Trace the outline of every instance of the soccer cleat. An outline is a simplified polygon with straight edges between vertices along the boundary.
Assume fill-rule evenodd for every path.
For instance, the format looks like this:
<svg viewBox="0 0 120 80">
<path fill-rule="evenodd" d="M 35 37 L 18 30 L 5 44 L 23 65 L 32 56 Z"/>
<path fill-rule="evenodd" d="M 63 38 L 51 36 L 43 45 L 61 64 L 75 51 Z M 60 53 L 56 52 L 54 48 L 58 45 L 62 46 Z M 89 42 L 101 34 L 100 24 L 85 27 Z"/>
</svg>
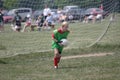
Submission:
<svg viewBox="0 0 120 80">
<path fill-rule="evenodd" d="M 58 69 L 58 66 L 54 66 L 55 69 Z"/>
</svg>

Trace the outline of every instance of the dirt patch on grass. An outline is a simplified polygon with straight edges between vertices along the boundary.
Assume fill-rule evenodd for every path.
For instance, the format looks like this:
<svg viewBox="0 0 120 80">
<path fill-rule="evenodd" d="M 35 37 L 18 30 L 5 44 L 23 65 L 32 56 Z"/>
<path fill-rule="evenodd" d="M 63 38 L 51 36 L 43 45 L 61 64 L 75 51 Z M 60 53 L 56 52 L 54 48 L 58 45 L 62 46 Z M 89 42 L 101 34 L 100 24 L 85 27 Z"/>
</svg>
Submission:
<svg viewBox="0 0 120 80">
<path fill-rule="evenodd" d="M 87 54 L 81 55 L 69 56 L 62 57 L 63 60 L 68 59 L 76 58 L 87 57 L 94 57 L 99 56 L 97 57 L 101 56 L 112 55 L 115 53 L 95 53 L 93 54 Z"/>
</svg>

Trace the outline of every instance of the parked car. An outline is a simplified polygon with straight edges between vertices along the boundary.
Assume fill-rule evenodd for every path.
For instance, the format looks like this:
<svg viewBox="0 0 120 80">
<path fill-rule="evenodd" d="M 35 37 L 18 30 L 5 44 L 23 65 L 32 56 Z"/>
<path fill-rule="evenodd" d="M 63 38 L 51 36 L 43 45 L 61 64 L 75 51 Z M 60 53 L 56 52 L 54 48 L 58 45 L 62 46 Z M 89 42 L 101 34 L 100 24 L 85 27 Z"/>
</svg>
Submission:
<svg viewBox="0 0 120 80">
<path fill-rule="evenodd" d="M 3 18 L 5 23 L 12 22 L 13 18 L 13 16 L 8 15 L 8 10 L 4 10 L 2 11 L 3 15 Z"/>
<path fill-rule="evenodd" d="M 87 9 L 82 8 L 80 9 L 78 9 L 78 10 L 75 14 L 79 15 L 75 17 L 77 18 L 75 19 L 78 19 L 82 21 L 83 20 L 85 15 L 85 10 Z"/>
<path fill-rule="evenodd" d="M 36 20 L 40 14 L 41 15 L 43 12 L 43 10 L 37 10 L 33 12 L 33 19 L 35 19 Z"/>
<path fill-rule="evenodd" d="M 13 18 L 13 16 L 8 15 L 4 15 L 3 18 L 5 23 L 12 22 Z"/>
<path fill-rule="evenodd" d="M 51 12 L 57 13 L 57 9 L 51 9 Z"/>
<path fill-rule="evenodd" d="M 79 9 L 79 7 L 75 5 L 71 5 L 73 6 L 64 6 L 63 10 L 65 11 L 63 12 L 70 12 L 71 10 L 75 10 Z"/>
<path fill-rule="evenodd" d="M 14 17 L 15 15 L 16 10 L 21 17 L 22 17 L 22 21 L 25 21 L 27 16 L 28 15 L 32 15 L 32 9 L 30 8 L 16 8 L 18 9 L 13 9 L 8 12 L 8 16 L 9 15 Z"/>
<path fill-rule="evenodd" d="M 85 13 L 85 9 L 78 8 L 76 9 L 69 9 L 69 11 L 65 12 L 64 10 L 64 13 L 68 15 L 72 15 L 74 20 L 78 20 L 81 19 L 79 20 L 83 19 Z"/>
<path fill-rule="evenodd" d="M 63 12 L 69 16 L 70 15 L 72 15 L 74 20 L 82 20 L 84 18 L 85 12 L 86 9 L 80 8 L 78 7 L 80 6 L 73 5 L 71 6 L 64 6 L 63 11 Z"/>
</svg>

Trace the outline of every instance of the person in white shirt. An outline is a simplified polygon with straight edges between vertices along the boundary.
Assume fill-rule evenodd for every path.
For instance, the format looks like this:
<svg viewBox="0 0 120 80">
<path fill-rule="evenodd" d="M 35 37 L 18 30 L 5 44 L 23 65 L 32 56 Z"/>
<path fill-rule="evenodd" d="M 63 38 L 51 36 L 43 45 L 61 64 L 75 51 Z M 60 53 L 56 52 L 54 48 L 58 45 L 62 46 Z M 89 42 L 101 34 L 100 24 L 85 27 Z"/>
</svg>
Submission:
<svg viewBox="0 0 120 80">
<path fill-rule="evenodd" d="M 60 8 L 58 8 L 57 12 L 59 18 L 62 14 L 62 9 Z"/>
<path fill-rule="evenodd" d="M 45 20 L 44 25 L 44 29 L 51 27 L 53 29 L 54 29 L 54 25 L 55 25 L 54 21 L 53 16 L 49 13 Z"/>
<path fill-rule="evenodd" d="M 46 4 L 45 7 L 43 11 L 43 14 L 46 20 L 48 14 L 52 12 L 51 11 L 50 9 Z"/>
</svg>

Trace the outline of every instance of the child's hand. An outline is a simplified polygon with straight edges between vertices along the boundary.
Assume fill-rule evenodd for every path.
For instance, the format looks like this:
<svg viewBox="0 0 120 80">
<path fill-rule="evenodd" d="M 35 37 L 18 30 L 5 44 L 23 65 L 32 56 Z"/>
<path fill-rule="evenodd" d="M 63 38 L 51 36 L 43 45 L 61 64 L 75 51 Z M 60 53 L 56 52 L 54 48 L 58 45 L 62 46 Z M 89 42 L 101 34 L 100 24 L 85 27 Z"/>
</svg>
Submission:
<svg viewBox="0 0 120 80">
<path fill-rule="evenodd" d="M 59 43 L 57 43 L 61 46 L 63 46 L 63 44 Z"/>
<path fill-rule="evenodd" d="M 62 41 L 58 42 L 59 45 L 62 46 L 63 46 Z"/>
</svg>

